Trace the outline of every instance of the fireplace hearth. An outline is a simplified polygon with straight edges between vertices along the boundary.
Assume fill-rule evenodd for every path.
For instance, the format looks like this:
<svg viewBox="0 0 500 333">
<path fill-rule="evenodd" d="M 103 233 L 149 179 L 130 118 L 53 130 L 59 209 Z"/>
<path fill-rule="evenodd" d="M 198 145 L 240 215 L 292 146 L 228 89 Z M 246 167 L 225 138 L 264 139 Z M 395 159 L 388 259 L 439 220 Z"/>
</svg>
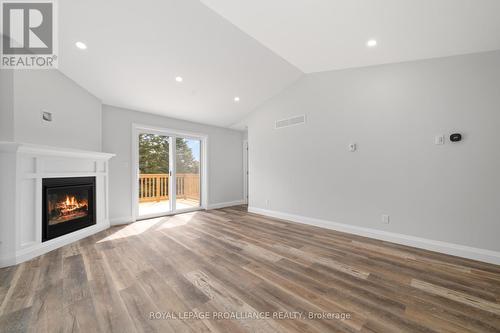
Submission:
<svg viewBox="0 0 500 333">
<path fill-rule="evenodd" d="M 66 178 L 45 178 L 42 183 L 43 191 L 43 208 L 42 217 L 43 221 L 42 232 L 42 241 L 46 241 L 87 227 L 96 224 L 95 189 L 95 177 L 70 177 Z"/>
</svg>

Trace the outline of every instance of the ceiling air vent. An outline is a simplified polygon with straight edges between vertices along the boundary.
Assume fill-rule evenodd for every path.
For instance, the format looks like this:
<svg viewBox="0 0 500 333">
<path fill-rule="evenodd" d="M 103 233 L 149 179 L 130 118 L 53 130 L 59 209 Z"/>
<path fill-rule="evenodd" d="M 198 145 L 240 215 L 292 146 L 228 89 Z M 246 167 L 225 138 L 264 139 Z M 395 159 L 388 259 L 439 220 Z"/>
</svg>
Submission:
<svg viewBox="0 0 500 333">
<path fill-rule="evenodd" d="M 306 119 L 305 115 L 299 115 L 301 116 L 296 116 L 289 118 L 275 121 L 275 128 L 278 129 L 293 126 L 303 124 L 305 123 Z"/>
</svg>

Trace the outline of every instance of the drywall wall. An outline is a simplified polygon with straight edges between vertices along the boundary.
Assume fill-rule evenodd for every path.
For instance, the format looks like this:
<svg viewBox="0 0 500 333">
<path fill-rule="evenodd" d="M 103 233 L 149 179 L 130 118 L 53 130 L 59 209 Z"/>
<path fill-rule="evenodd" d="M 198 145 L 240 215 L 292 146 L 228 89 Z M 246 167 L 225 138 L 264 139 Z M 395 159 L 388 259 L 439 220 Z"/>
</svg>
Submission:
<svg viewBox="0 0 500 333">
<path fill-rule="evenodd" d="M 500 172 L 500 140 L 498 134 L 500 119 L 500 51 L 480 54 L 311 74 L 305 76 L 289 88 L 257 109 L 247 120 L 250 155 L 250 206 L 257 209 L 312 218 L 355 226 L 500 252 Z M 307 125 L 274 130 L 275 120 L 306 113 Z M 461 143 L 451 143 L 447 137 L 453 132 L 461 132 L 465 138 Z M 435 136 L 442 134 L 447 136 L 445 145 L 434 145 Z M 357 152 L 348 152 L 348 143 L 358 143 Z M 390 224 L 382 224 L 381 214 L 390 214 Z"/>
<path fill-rule="evenodd" d="M 14 117 L 13 94 L 13 70 L 1 69 L 0 72 L 0 141 L 13 141 L 14 135 Z"/>
<path fill-rule="evenodd" d="M 95 151 L 101 151 L 101 116 L 102 104 L 98 99 L 79 86 L 73 81 L 57 70 L 18 70 L 14 72 L 13 83 L 14 105 L 14 141 Z M 41 116 L 42 109 L 53 113 L 53 122 L 43 122 Z"/>
<path fill-rule="evenodd" d="M 205 134 L 208 138 L 208 201 L 209 207 L 234 202 L 241 202 L 243 198 L 243 171 L 242 132 L 223 128 L 199 124 L 110 106 L 103 105 L 103 150 L 117 155 L 110 162 L 110 219 L 112 223 L 122 223 L 132 221 L 132 205 L 131 200 L 132 182 L 131 177 L 132 167 L 132 123 L 153 126 Z"/>
</svg>

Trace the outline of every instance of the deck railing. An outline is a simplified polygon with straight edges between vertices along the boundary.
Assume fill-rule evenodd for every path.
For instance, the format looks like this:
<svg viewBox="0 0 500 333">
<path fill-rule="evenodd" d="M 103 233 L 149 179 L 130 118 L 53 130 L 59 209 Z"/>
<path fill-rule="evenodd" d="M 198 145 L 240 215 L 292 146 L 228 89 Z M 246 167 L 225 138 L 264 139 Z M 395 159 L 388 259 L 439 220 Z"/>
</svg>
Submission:
<svg viewBox="0 0 500 333">
<path fill-rule="evenodd" d="M 139 202 L 148 202 L 165 200 L 169 200 L 169 186 L 170 176 L 167 174 L 139 174 Z M 176 174 L 176 183 L 177 187 L 176 194 L 177 198 L 188 199 L 199 199 L 200 195 L 200 178 L 199 174 Z"/>
</svg>

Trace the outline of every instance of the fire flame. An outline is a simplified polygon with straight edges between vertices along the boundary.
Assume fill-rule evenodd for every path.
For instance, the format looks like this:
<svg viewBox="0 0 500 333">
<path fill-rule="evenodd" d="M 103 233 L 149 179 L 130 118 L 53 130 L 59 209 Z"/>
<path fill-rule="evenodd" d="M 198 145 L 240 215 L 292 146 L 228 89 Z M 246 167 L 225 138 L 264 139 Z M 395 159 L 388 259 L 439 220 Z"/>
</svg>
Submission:
<svg viewBox="0 0 500 333">
<path fill-rule="evenodd" d="M 72 212 L 81 208 L 88 207 L 88 201 L 86 200 L 82 200 L 78 201 L 75 197 L 76 196 L 69 196 L 67 195 L 65 200 L 58 203 L 57 202 L 56 208 L 60 209 L 61 214 L 64 215 L 72 213 Z"/>
</svg>

